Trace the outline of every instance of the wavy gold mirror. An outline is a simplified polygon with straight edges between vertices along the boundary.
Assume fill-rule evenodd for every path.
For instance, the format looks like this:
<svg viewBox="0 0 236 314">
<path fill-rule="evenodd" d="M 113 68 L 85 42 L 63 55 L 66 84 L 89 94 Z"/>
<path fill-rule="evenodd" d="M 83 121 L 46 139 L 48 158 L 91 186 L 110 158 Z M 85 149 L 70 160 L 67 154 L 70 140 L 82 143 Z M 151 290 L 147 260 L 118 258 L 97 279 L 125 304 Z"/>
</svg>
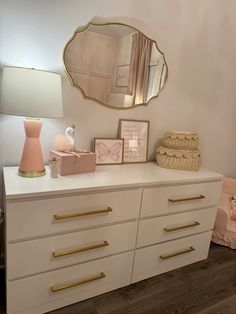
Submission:
<svg viewBox="0 0 236 314">
<path fill-rule="evenodd" d="M 124 109 L 146 104 L 153 98 L 158 96 L 166 81 L 167 75 L 167 66 L 164 55 L 157 46 L 157 43 L 146 36 L 138 30 L 130 26 L 119 23 L 111 23 L 101 24 L 89 23 L 88 25 L 75 31 L 73 36 L 66 45 L 63 54 L 63 59 L 66 71 L 73 86 L 77 87 L 82 93 L 85 98 L 91 99 L 101 104 L 111 108 Z"/>
</svg>

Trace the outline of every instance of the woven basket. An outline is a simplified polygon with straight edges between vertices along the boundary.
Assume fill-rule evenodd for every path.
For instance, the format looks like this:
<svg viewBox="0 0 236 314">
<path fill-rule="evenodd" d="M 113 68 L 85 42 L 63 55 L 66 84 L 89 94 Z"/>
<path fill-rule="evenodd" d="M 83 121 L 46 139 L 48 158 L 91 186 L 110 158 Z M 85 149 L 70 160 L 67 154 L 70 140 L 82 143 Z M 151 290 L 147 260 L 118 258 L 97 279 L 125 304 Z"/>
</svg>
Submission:
<svg viewBox="0 0 236 314">
<path fill-rule="evenodd" d="M 161 146 L 157 149 L 156 156 L 156 158 L 158 165 L 165 168 L 183 170 L 197 171 L 200 168 L 201 162 L 200 152 L 198 150 L 192 151 L 194 150 L 179 150 L 171 149 Z"/>
<path fill-rule="evenodd" d="M 198 148 L 199 140 L 197 133 L 189 132 L 182 132 L 175 131 L 171 132 L 167 132 L 164 137 L 163 141 L 163 145 L 168 148 L 176 149 L 189 150 L 195 150 Z"/>
</svg>

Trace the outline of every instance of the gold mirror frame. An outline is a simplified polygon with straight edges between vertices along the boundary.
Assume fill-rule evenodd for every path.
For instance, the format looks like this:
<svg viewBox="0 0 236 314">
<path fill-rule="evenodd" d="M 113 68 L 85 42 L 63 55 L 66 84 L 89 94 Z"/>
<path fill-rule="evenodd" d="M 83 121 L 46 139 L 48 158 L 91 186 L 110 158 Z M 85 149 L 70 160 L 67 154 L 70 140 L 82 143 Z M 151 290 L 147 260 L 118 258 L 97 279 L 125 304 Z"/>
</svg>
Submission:
<svg viewBox="0 0 236 314">
<path fill-rule="evenodd" d="M 160 93 L 163 89 L 166 83 L 168 76 L 168 66 L 164 54 L 159 48 L 156 41 L 152 39 L 136 28 L 127 24 L 116 22 L 101 23 L 97 23 L 89 22 L 87 25 L 79 27 L 76 29 L 73 35 L 66 44 L 63 51 L 63 63 L 64 69 L 70 81 L 71 85 L 79 90 L 85 99 L 88 99 L 96 102 L 103 106 L 104 106 L 111 109 L 116 109 L 120 110 L 129 109 L 135 108 L 139 106 L 143 106 L 148 105 L 151 100 L 158 97 Z M 128 27 L 133 29 L 133 30 L 138 32 L 147 38 L 154 43 L 157 50 L 162 56 L 166 67 L 166 71 L 165 76 L 162 87 L 159 90 L 157 94 L 151 97 L 148 101 L 144 103 L 140 103 L 132 106 L 127 107 L 123 107 L 113 106 L 106 103 L 98 99 L 86 95 L 84 91 L 80 86 L 75 83 L 71 75 L 67 69 L 65 61 L 65 58 L 66 50 L 70 43 L 73 41 L 77 34 L 82 33 L 83 33 L 88 30 L 90 26 L 105 26 L 108 25 L 119 25 Z"/>
</svg>

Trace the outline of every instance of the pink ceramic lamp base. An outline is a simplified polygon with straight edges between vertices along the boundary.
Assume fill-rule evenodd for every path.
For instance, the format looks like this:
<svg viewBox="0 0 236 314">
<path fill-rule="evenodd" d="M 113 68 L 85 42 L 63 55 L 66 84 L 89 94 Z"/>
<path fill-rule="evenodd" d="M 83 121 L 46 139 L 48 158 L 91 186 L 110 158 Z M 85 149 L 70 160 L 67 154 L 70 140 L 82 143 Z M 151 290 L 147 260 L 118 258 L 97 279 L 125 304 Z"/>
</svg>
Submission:
<svg viewBox="0 0 236 314">
<path fill-rule="evenodd" d="M 29 177 L 37 177 L 45 175 L 45 170 L 43 158 L 39 139 L 42 123 L 39 119 L 29 119 L 27 118 L 24 122 L 26 137 L 23 151 L 19 168 L 18 173 L 20 176 Z"/>
</svg>

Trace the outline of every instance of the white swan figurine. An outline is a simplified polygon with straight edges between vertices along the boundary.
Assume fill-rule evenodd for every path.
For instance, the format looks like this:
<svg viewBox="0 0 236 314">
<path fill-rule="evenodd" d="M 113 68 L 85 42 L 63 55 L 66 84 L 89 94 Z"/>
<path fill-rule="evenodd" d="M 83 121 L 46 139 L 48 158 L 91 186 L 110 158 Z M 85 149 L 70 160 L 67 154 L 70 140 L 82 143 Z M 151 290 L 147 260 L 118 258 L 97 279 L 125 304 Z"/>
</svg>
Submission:
<svg viewBox="0 0 236 314">
<path fill-rule="evenodd" d="M 74 152 L 75 145 L 74 134 L 75 126 L 73 125 L 65 129 L 65 135 L 63 135 L 61 134 L 56 136 L 53 142 L 53 149 L 58 150 L 64 152 L 70 153 L 79 157 L 80 157 L 78 153 Z"/>
<path fill-rule="evenodd" d="M 75 129 L 75 125 L 73 125 L 71 126 L 67 128 L 66 128 L 65 132 L 65 136 L 68 140 L 70 143 L 73 149 L 75 145 L 74 133 Z"/>
</svg>

